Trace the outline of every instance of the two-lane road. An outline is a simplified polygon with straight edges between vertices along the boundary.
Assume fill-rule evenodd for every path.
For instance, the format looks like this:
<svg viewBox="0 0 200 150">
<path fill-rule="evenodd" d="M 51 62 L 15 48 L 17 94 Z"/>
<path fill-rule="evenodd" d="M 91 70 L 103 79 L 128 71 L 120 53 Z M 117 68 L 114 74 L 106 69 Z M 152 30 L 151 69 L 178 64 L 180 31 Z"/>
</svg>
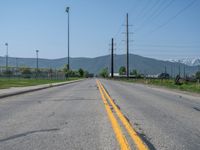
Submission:
<svg viewBox="0 0 200 150">
<path fill-rule="evenodd" d="M 72 150 L 81 149 L 92 150 L 96 149 L 103 150 L 115 150 L 120 149 L 117 139 L 107 113 L 95 79 L 90 79 L 62 86 L 10 97 L 0 99 L 0 150 L 45 150 L 49 149 L 56 150 Z M 186 149 L 193 150 L 199 149 L 200 145 L 200 97 L 190 96 L 161 89 L 146 87 L 148 86 L 101 79 L 101 82 L 119 107 L 121 111 L 128 119 L 138 133 L 151 149 L 178 150 Z"/>
</svg>

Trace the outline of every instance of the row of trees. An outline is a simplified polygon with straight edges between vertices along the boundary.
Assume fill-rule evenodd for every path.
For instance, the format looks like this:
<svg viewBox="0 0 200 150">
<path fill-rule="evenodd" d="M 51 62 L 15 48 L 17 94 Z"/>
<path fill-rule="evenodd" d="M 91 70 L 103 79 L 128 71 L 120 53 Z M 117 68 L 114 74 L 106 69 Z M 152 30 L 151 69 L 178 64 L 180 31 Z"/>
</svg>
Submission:
<svg viewBox="0 0 200 150">
<path fill-rule="evenodd" d="M 89 72 L 85 70 L 84 70 L 81 68 L 80 68 L 77 70 L 69 70 L 67 65 L 66 64 L 63 68 L 63 73 L 64 71 L 65 75 L 66 78 L 71 77 L 88 77 L 89 76 Z"/>
</svg>

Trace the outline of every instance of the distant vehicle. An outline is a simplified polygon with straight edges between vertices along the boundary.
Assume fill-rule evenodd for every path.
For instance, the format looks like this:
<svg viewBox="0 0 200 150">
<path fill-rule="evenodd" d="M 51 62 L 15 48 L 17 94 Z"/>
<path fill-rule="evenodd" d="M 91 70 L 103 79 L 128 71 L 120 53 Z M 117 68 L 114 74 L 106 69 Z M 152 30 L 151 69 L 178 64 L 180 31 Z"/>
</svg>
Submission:
<svg viewBox="0 0 200 150">
<path fill-rule="evenodd" d="M 167 73 L 162 73 L 158 75 L 158 78 L 165 79 L 169 79 L 170 77 L 171 76 Z"/>
</svg>

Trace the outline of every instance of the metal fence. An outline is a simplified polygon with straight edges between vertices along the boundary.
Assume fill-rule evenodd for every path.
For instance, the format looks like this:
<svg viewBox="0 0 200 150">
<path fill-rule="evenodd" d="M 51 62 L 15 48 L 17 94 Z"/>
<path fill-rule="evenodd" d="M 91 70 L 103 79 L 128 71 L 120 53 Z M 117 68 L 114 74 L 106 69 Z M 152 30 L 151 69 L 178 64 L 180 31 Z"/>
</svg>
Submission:
<svg viewBox="0 0 200 150">
<path fill-rule="evenodd" d="M 67 77 L 65 77 L 65 73 L 63 71 L 55 69 L 54 70 L 50 69 L 41 69 L 38 71 L 34 68 L 29 68 L 30 72 L 31 73 L 23 73 L 21 70 L 21 68 L 11 67 L 10 66 L 7 70 L 5 67 L 0 67 L 0 78 L 17 78 L 21 79 L 19 78 L 34 79 L 41 79 L 58 80 L 63 80 Z"/>
</svg>

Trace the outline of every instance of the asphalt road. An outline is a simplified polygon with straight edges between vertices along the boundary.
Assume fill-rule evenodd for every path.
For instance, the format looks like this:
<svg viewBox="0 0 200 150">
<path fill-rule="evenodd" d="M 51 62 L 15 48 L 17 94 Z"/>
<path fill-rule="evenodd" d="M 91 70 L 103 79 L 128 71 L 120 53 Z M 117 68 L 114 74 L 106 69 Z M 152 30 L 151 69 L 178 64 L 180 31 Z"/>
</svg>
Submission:
<svg viewBox="0 0 200 150">
<path fill-rule="evenodd" d="M 175 92 L 139 84 L 134 84 L 116 81 L 101 80 L 105 87 L 108 91 L 126 117 L 127 117 L 134 127 L 141 135 L 148 144 L 151 149 L 166 150 L 195 150 L 200 149 L 200 96 L 192 96 L 187 94 Z"/>
<path fill-rule="evenodd" d="M 95 80 L 86 80 L 80 82 L 64 85 L 66 86 L 57 87 L 11 97 L 0 99 L 0 150 L 72 150 L 93 150 L 100 149 L 115 150 L 119 149 L 117 142 L 100 96 Z"/>
<path fill-rule="evenodd" d="M 0 99 L 0 150 L 70 150 L 84 149 L 85 150 L 115 150 L 120 149 L 107 114 L 94 78 L 83 81 L 62 86 L 10 97 Z M 166 150 L 197 150 L 200 146 L 200 98 L 196 96 L 192 96 L 163 89 L 149 87 L 144 85 L 126 83 L 117 81 L 104 80 L 100 79 L 101 82 L 119 107 L 124 115 L 125 115 L 141 137 L 151 149 Z"/>
</svg>

